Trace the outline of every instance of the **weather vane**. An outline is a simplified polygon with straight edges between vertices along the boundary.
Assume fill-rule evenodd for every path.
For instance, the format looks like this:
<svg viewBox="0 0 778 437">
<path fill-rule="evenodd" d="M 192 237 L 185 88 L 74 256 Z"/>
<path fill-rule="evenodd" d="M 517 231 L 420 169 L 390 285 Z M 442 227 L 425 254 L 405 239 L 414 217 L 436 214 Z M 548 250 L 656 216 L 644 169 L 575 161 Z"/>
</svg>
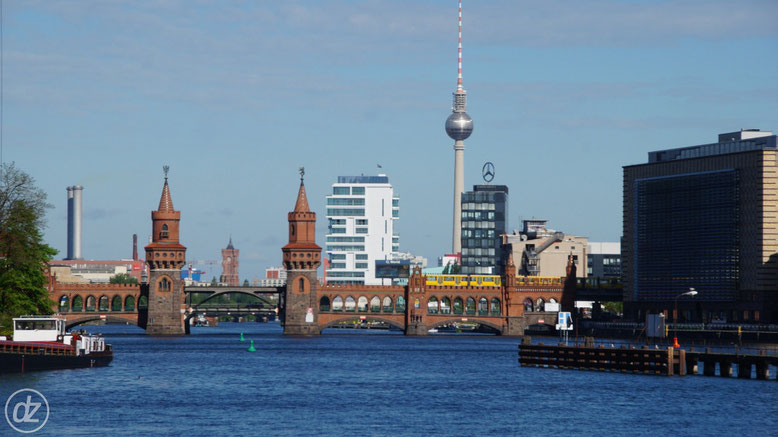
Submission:
<svg viewBox="0 0 778 437">
<path fill-rule="evenodd" d="M 164 176 L 167 181 L 169 169 L 169 165 L 164 165 L 163 168 Z"/>
<path fill-rule="evenodd" d="M 300 167 L 299 169 L 299 173 L 301 178 L 301 182 L 302 182 L 304 177 L 305 171 L 304 167 Z"/>
</svg>

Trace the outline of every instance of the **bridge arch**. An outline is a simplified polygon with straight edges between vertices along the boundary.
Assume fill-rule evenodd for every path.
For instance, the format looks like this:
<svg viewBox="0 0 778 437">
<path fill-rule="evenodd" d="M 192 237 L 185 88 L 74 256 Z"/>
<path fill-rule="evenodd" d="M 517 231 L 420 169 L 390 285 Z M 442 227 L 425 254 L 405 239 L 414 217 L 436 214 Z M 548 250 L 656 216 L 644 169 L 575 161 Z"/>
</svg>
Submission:
<svg viewBox="0 0 778 437">
<path fill-rule="evenodd" d="M 92 315 L 84 316 L 66 320 L 66 330 L 72 329 L 72 328 L 89 322 L 103 320 L 107 322 L 118 323 L 128 323 L 138 327 L 139 325 L 136 317 L 123 317 L 119 316 L 94 314 Z"/>
<path fill-rule="evenodd" d="M 499 325 L 488 320 L 482 320 L 477 318 L 468 319 L 468 322 L 477 323 L 488 327 L 496 331 L 497 335 L 503 335 L 503 326 Z M 431 329 L 436 328 L 442 326 L 450 325 L 462 321 L 461 317 L 459 318 L 453 318 L 440 320 L 436 320 L 432 323 L 427 325 Z"/>
<path fill-rule="evenodd" d="M 362 322 L 363 321 L 372 321 L 385 323 L 405 331 L 405 324 L 388 318 L 367 314 L 369 315 L 345 315 L 343 317 L 332 320 L 320 326 L 320 330 L 331 328 L 343 322 L 356 321 Z"/>
<path fill-rule="evenodd" d="M 272 306 L 270 302 L 258 295 L 252 292 L 240 290 L 226 290 L 215 292 L 211 294 L 203 300 L 195 304 L 191 304 L 191 308 L 197 309 L 201 305 L 217 297 L 226 295 L 235 294 L 240 294 L 250 296 L 265 304 Z"/>
</svg>

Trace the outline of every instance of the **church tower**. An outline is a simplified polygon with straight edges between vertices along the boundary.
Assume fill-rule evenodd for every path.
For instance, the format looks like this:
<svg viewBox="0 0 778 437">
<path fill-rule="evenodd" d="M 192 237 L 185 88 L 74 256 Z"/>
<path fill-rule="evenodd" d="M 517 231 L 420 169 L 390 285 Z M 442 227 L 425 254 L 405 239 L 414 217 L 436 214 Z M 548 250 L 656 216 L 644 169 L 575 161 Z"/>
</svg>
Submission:
<svg viewBox="0 0 778 437">
<path fill-rule="evenodd" d="M 317 291 L 318 286 L 317 269 L 321 261 L 321 248 L 315 243 L 315 228 L 316 214 L 310 211 L 308 204 L 304 183 L 304 169 L 300 168 L 301 181 L 294 211 L 288 213 L 289 230 L 288 228 L 289 242 L 282 249 L 284 266 L 287 271 L 287 281 L 282 308 L 283 312 L 284 334 L 291 335 L 312 335 L 319 334 Z"/>
<path fill-rule="evenodd" d="M 220 278 L 220 283 L 230 286 L 240 286 L 238 269 L 239 265 L 239 250 L 234 248 L 231 237 L 230 235 L 229 245 L 221 251 L 222 255 L 222 264 L 223 272 Z"/>
<path fill-rule="evenodd" d="M 148 290 L 148 317 L 146 332 L 151 335 L 184 335 L 184 284 L 181 278 L 181 270 L 185 264 L 186 254 L 186 247 L 179 243 L 179 233 L 180 211 L 174 210 L 167 177 L 169 166 L 164 166 L 165 179 L 158 209 L 151 212 L 152 224 L 152 242 L 145 247 L 146 255 L 146 261 L 149 267 Z"/>
</svg>

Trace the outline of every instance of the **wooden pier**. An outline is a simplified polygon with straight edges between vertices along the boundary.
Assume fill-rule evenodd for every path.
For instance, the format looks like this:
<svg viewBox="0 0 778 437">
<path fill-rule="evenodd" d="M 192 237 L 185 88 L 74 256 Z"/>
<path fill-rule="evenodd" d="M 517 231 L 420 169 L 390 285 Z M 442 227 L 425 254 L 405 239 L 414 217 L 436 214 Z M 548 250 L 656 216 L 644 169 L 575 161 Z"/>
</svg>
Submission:
<svg viewBox="0 0 778 437">
<path fill-rule="evenodd" d="M 521 366 L 528 366 L 567 369 L 588 370 L 673 376 L 696 375 L 715 376 L 719 367 L 718 375 L 725 377 L 733 377 L 733 370 L 737 369 L 738 378 L 750 379 L 755 368 L 756 378 L 762 380 L 770 380 L 769 366 L 778 366 L 778 356 L 721 353 L 688 351 L 682 349 L 676 350 L 672 347 L 660 349 L 652 349 L 647 346 L 640 348 L 622 346 L 618 348 L 595 347 L 590 340 L 583 346 L 531 344 L 526 339 L 519 346 L 519 362 Z M 702 363 L 702 373 L 698 372 Z"/>
</svg>

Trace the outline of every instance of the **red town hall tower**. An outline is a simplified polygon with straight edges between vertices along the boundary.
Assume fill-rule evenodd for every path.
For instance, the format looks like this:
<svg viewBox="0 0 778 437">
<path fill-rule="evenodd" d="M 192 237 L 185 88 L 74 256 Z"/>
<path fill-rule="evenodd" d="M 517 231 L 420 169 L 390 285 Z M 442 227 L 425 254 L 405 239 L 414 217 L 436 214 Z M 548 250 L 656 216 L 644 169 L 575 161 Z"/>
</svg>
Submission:
<svg viewBox="0 0 778 437">
<path fill-rule="evenodd" d="M 181 269 L 185 266 L 186 252 L 186 247 L 179 243 L 179 231 L 180 211 L 174 210 L 167 179 L 168 166 L 164 166 L 165 180 L 159 205 L 158 210 L 151 212 L 152 224 L 152 242 L 145 247 L 146 255 L 146 261 L 149 265 L 148 294 L 148 317 L 146 325 L 146 333 L 153 335 L 184 335 L 184 284 L 181 278 Z"/>
<path fill-rule="evenodd" d="M 230 286 L 240 286 L 238 269 L 239 265 L 238 256 L 239 258 L 239 250 L 234 248 L 231 237 L 230 238 L 229 243 L 227 247 L 221 251 L 222 255 L 222 264 L 223 272 L 220 278 L 220 283 Z"/>
<path fill-rule="evenodd" d="M 316 214 L 309 210 L 303 179 L 304 175 L 304 169 L 300 168 L 301 182 L 294 211 L 288 213 L 289 231 L 289 243 L 282 248 L 284 266 L 287 271 L 287 291 L 282 295 L 285 300 L 282 305 L 284 309 L 283 319 L 285 335 L 306 335 L 319 334 L 318 320 L 317 281 L 317 269 L 321 262 L 321 249 L 315 242 L 315 228 Z"/>
</svg>

